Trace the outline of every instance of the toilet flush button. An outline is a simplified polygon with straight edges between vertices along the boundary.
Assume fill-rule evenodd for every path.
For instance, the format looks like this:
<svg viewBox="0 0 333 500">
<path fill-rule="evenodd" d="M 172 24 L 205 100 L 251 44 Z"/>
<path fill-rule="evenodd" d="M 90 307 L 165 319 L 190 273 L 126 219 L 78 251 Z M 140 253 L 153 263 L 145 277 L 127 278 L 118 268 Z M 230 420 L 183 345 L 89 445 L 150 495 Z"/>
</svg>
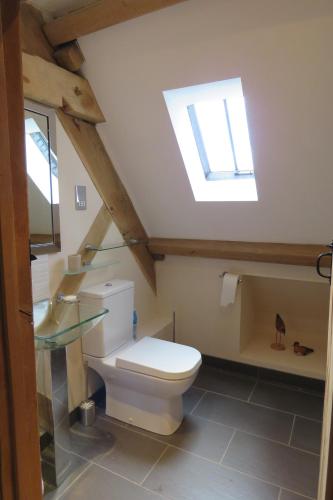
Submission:
<svg viewBox="0 0 333 500">
<path fill-rule="evenodd" d="M 112 286 L 112 283 L 111 282 L 107 282 L 105 285 L 105 286 L 110 287 Z"/>
</svg>

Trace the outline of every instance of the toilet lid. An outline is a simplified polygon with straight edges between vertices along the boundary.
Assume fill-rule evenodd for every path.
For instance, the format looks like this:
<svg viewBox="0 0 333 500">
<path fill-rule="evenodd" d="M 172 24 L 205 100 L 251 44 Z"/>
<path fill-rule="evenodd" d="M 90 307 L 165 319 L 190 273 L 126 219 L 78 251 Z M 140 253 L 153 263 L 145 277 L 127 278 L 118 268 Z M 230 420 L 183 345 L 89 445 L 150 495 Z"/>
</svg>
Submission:
<svg viewBox="0 0 333 500">
<path fill-rule="evenodd" d="M 159 378 L 170 380 L 178 380 L 188 378 L 197 371 L 201 364 L 201 355 L 199 351 L 191 347 L 162 340 L 150 337 L 145 337 L 119 354 L 116 359 L 116 366 L 120 368 L 129 370 Z"/>
</svg>

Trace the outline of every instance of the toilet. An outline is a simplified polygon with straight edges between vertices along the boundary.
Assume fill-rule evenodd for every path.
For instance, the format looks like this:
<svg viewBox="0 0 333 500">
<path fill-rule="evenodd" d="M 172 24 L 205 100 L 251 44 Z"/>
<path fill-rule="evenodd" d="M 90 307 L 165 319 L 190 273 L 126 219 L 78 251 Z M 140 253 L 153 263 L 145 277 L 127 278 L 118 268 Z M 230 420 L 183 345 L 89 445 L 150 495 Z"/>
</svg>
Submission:
<svg viewBox="0 0 333 500">
<path fill-rule="evenodd" d="M 82 345 L 84 358 L 90 368 L 96 371 L 104 380 L 106 391 L 106 414 L 119 420 L 162 435 L 169 435 L 176 431 L 183 419 L 182 395 L 190 388 L 197 375 L 202 362 L 200 352 L 191 347 L 150 337 L 134 340 L 133 336 L 134 282 L 117 279 L 84 289 L 79 294 L 80 302 L 109 310 L 103 319 L 82 338 Z"/>
</svg>

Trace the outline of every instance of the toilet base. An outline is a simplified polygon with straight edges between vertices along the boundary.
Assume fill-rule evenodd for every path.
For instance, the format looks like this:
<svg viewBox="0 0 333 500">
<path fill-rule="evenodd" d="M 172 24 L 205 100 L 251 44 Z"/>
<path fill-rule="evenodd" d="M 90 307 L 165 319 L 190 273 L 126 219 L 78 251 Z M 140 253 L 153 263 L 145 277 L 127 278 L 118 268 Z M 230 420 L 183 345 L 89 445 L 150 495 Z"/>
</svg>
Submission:
<svg viewBox="0 0 333 500">
<path fill-rule="evenodd" d="M 168 435 L 172 434 L 178 429 L 182 422 L 183 418 L 183 407 L 182 396 L 176 396 L 169 399 L 163 399 L 147 394 L 139 393 L 123 386 L 119 386 L 113 381 L 106 391 L 106 414 L 119 420 L 152 432 L 163 435 Z"/>
</svg>

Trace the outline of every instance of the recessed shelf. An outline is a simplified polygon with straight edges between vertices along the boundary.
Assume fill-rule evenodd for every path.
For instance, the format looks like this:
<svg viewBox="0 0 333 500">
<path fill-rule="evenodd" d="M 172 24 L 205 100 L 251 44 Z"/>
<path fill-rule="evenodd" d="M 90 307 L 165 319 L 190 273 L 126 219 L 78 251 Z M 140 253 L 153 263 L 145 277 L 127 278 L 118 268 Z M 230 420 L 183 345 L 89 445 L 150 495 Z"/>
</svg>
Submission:
<svg viewBox="0 0 333 500">
<path fill-rule="evenodd" d="M 84 265 L 77 271 L 71 271 L 67 269 L 64 273 L 65 275 L 72 276 L 77 275 L 96 270 L 107 267 L 112 265 L 119 264 L 119 261 L 108 261 L 108 262 L 96 264 L 88 264 Z"/>
<path fill-rule="evenodd" d="M 240 355 L 241 361 L 257 366 L 273 369 L 280 371 L 323 380 L 325 379 L 326 365 L 327 346 L 323 335 L 306 336 L 306 341 L 304 338 L 304 332 L 293 332 L 293 337 L 303 339 L 303 343 L 312 347 L 315 351 L 307 356 L 298 356 L 294 354 L 292 342 L 286 341 L 286 351 L 276 351 L 271 349 L 270 345 L 272 341 L 272 334 L 267 332 L 259 331 L 251 339 L 245 348 L 241 351 Z"/>
<path fill-rule="evenodd" d="M 148 240 L 140 240 L 132 239 L 130 240 L 121 242 L 108 245 L 98 246 L 87 244 L 85 247 L 86 250 L 95 251 L 97 252 L 111 250 L 126 247 L 138 245 L 143 244 L 148 244 Z"/>
<path fill-rule="evenodd" d="M 318 379 L 325 379 L 326 366 L 329 294 L 329 285 L 325 282 L 309 282 L 298 280 L 248 276 L 243 276 L 241 295 L 240 354 L 240 361 L 258 366 Z M 286 323 L 286 334 L 283 340 L 287 348 L 283 351 L 272 350 L 271 345 L 275 337 L 275 317 L 278 312 Z M 292 345 L 297 341 L 315 350 L 307 356 L 296 356 Z"/>
<path fill-rule="evenodd" d="M 95 307 L 80 302 L 68 303 L 54 303 L 48 300 L 44 300 L 33 305 L 34 331 L 35 346 L 36 350 L 49 350 L 63 347 L 73 342 L 85 334 L 99 322 L 108 311 L 108 309 Z"/>
</svg>

